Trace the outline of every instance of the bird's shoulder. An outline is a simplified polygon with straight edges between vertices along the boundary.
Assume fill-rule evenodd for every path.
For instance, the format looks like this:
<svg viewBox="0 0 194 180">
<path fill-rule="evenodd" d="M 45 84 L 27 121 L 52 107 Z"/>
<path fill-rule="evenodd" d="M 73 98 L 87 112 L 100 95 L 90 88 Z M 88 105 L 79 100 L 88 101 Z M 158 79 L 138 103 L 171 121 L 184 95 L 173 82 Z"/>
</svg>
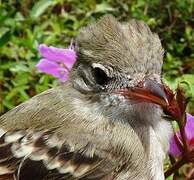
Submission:
<svg viewBox="0 0 194 180">
<path fill-rule="evenodd" d="M 23 103 L 14 108 L 6 113 L 0 117 L 0 126 L 1 128 L 5 128 L 7 130 L 24 129 L 31 128 L 37 129 L 46 127 L 47 128 L 60 126 L 61 122 L 63 118 L 68 119 L 69 117 L 70 111 L 72 115 L 73 118 L 73 113 L 70 105 L 71 99 L 70 94 L 74 92 L 70 90 L 71 88 L 70 86 L 67 82 L 67 84 L 47 90 L 35 96 Z"/>
</svg>

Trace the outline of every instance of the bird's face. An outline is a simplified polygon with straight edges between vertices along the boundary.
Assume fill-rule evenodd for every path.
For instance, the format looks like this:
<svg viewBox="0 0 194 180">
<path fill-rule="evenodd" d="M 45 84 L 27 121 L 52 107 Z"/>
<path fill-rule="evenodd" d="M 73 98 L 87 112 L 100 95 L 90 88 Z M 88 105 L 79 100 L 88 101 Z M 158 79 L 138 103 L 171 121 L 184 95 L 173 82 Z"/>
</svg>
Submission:
<svg viewBox="0 0 194 180">
<path fill-rule="evenodd" d="M 71 76 L 74 88 L 84 95 L 85 101 L 100 112 L 112 118 L 112 119 L 120 117 L 125 120 L 129 116 L 141 116 L 145 118 L 144 111 L 148 112 L 148 113 L 157 107 L 155 105 L 134 99 L 126 98 L 122 90 L 130 90 L 141 86 L 147 90 L 151 89 L 151 93 L 156 97 L 160 96 L 161 100 L 165 98 L 159 83 L 161 82 L 160 75 L 162 63 L 163 53 L 160 42 L 157 36 L 153 35 L 146 25 L 141 22 L 132 22 L 127 25 L 119 23 L 112 17 L 105 17 L 97 23 L 82 30 L 77 39 L 78 45 L 78 61 L 74 68 Z"/>
<path fill-rule="evenodd" d="M 161 82 L 159 74 L 149 74 L 139 73 L 131 74 L 122 72 L 117 66 L 99 63 L 89 63 L 85 64 L 81 64 L 77 67 L 76 71 L 77 75 L 73 82 L 75 89 L 79 91 L 84 97 L 83 100 L 87 102 L 87 104 L 91 105 L 91 108 L 95 106 L 95 109 L 98 109 L 100 113 L 104 114 L 112 118 L 112 119 L 120 117 L 122 120 L 125 119 L 127 120 L 127 116 L 136 116 L 142 115 L 142 118 L 145 118 L 145 113 L 151 111 L 158 108 L 156 105 L 152 104 L 146 99 L 145 100 L 133 98 L 127 98 L 130 96 L 125 96 L 125 92 L 129 93 L 137 88 L 144 90 L 139 93 L 146 96 L 146 91 L 149 95 L 150 92 L 154 97 L 158 97 L 165 101 L 165 95 L 160 85 Z M 141 119 L 141 117 L 138 118 Z"/>
</svg>

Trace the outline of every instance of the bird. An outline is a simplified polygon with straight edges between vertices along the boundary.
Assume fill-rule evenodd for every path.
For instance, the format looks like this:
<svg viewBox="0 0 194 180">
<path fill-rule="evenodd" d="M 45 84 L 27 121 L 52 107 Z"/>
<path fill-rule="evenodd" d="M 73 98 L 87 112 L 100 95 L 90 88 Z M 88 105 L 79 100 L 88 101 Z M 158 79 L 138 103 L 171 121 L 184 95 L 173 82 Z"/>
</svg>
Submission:
<svg viewBox="0 0 194 180">
<path fill-rule="evenodd" d="M 111 15 L 105 15 L 98 20 L 80 29 L 79 33 L 75 39 L 76 45 L 77 60 L 72 69 L 68 81 L 63 84 L 45 91 L 35 96 L 4 114 L 0 118 L 0 179 L 35 180 L 57 180 L 55 179 L 82 180 L 164 180 L 164 173 L 163 162 L 168 150 L 169 140 L 172 134 L 172 128 L 170 122 L 163 118 L 163 111 L 161 107 L 153 103 L 145 102 L 141 102 L 135 99 L 126 98 L 120 91 L 124 89 L 130 89 L 139 86 L 140 83 L 150 82 L 148 87 L 154 95 L 165 98 L 160 91 L 161 87 L 157 84 L 162 84 L 162 70 L 164 49 L 163 49 L 158 35 L 152 32 L 146 23 L 140 20 L 131 19 L 126 22 L 119 22 L 116 18 Z"/>
</svg>

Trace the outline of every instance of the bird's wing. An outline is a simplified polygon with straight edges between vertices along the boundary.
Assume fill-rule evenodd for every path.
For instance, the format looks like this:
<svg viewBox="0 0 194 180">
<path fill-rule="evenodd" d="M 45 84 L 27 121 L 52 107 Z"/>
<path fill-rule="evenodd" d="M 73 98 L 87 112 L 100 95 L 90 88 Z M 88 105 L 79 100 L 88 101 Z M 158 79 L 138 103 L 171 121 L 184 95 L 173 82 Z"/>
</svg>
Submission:
<svg viewBox="0 0 194 180">
<path fill-rule="evenodd" d="M 87 143 L 83 146 L 76 147 L 76 145 L 69 142 L 65 141 L 57 136 L 52 130 L 48 131 L 17 130 L 13 132 L 4 132 L 1 129 L 0 144 L 0 180 L 7 179 L 19 179 L 24 180 L 29 179 L 35 180 L 42 179 L 69 179 L 67 180 L 76 179 L 82 179 L 87 180 L 101 179 L 110 175 L 113 170 L 114 166 L 111 161 L 105 158 L 99 156 L 94 146 L 89 143 Z"/>
<path fill-rule="evenodd" d="M 66 86 L 51 89 L 41 94 L 18 106 L 0 117 L 0 129 L 2 128 L 5 132 L 2 131 L 0 138 L 0 179 L 12 179 L 14 178 L 23 180 L 36 179 L 76 179 L 99 179 L 113 171 L 114 166 L 111 160 L 104 155 L 102 151 L 109 151 L 103 145 L 103 150 L 99 149 L 101 143 L 105 144 L 110 141 L 103 141 L 101 137 L 97 138 L 93 141 L 89 132 L 86 132 L 85 128 L 81 128 L 70 102 L 74 92 L 67 84 Z M 88 135 L 84 134 L 85 131 Z"/>
</svg>

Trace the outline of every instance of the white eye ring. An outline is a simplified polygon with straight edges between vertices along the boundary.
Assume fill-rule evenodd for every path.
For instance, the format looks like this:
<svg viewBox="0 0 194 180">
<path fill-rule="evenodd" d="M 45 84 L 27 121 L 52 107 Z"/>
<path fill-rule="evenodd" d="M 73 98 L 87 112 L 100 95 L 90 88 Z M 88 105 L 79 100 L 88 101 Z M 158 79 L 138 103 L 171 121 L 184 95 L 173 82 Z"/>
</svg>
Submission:
<svg viewBox="0 0 194 180">
<path fill-rule="evenodd" d="M 101 64 L 97 63 L 92 63 L 92 67 L 95 68 L 99 68 L 105 72 L 107 76 L 109 76 L 109 72 L 108 69 Z"/>
</svg>

